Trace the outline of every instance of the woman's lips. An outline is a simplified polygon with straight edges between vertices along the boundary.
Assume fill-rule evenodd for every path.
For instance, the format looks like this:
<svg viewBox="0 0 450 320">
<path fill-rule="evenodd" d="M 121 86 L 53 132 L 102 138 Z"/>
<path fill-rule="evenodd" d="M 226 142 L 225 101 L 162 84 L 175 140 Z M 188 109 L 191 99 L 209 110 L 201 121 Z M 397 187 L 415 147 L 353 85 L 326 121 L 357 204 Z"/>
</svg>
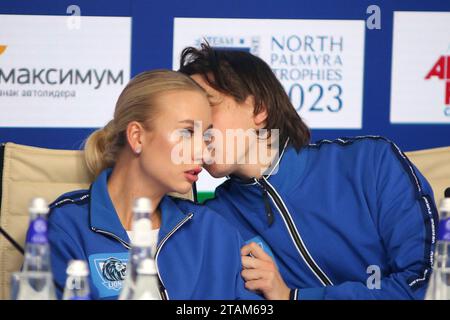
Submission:
<svg viewBox="0 0 450 320">
<path fill-rule="evenodd" d="M 187 171 L 184 172 L 186 178 L 192 183 L 196 182 L 198 179 L 198 175 L 202 170 L 202 168 L 195 168 L 195 169 Z"/>
</svg>

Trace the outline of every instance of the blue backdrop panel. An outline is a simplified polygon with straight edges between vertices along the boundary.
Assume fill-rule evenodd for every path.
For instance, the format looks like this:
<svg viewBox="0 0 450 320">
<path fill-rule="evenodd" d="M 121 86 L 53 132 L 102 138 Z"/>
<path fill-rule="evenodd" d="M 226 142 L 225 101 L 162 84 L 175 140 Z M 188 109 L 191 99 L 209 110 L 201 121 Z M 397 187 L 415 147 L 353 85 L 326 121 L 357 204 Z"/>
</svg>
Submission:
<svg viewBox="0 0 450 320">
<path fill-rule="evenodd" d="M 177 1 L 173 0 L 159 1 L 138 0 L 118 1 L 106 0 L 67 1 L 41 0 L 31 1 L 21 0 L 19 1 L 1 1 L 0 6 L 0 14 L 66 15 L 66 10 L 69 5 L 76 4 L 82 9 L 82 15 L 95 16 L 132 16 L 132 24 L 131 77 L 142 71 L 157 68 L 172 69 L 173 17 L 180 17 L 295 19 L 350 19 L 365 20 L 368 16 L 366 10 L 369 5 L 378 5 L 381 9 L 381 30 L 365 30 L 364 84 L 363 95 L 363 128 L 359 130 L 313 130 L 313 140 L 343 136 L 374 134 L 383 135 L 395 141 L 403 150 L 413 150 L 450 145 L 450 125 L 394 125 L 389 122 L 390 101 L 393 11 L 450 11 L 450 1 L 439 0 L 378 1 L 347 0 L 343 1 L 329 0 L 304 1 L 296 0 L 276 0 L 269 1 L 253 0 L 239 1 L 235 0 L 217 1 L 205 0 Z M 77 149 L 92 129 L 0 128 L 0 142 L 10 141 L 24 144 L 54 148 Z"/>
</svg>

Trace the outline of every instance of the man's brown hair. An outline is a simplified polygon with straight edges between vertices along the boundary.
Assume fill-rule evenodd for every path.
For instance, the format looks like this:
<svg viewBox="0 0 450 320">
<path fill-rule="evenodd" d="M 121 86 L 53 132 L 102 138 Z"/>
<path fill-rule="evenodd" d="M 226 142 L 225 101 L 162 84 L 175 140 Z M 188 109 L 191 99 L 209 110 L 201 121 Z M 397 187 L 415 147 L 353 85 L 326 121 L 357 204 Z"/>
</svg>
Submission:
<svg viewBox="0 0 450 320">
<path fill-rule="evenodd" d="M 262 59 L 244 51 L 236 50 L 214 49 L 204 42 L 200 49 L 189 47 L 185 48 L 181 54 L 180 67 L 179 71 L 190 76 L 196 74 L 202 75 L 209 85 L 219 91 L 234 98 L 238 103 L 242 103 L 250 95 L 254 97 L 255 105 L 254 114 L 258 114 L 264 107 L 267 111 L 267 117 L 265 129 L 279 129 L 280 147 L 283 147 L 288 138 L 297 151 L 303 146 L 310 142 L 310 130 L 297 113 L 283 87 L 270 68 Z"/>
</svg>

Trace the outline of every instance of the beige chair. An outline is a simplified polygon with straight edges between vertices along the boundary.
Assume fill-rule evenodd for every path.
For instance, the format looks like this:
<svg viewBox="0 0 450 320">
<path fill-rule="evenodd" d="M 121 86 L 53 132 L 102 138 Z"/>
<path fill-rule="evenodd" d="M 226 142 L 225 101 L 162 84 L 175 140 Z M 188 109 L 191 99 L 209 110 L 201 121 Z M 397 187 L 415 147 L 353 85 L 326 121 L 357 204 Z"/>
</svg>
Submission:
<svg viewBox="0 0 450 320">
<path fill-rule="evenodd" d="M 2 179 L 1 194 L 0 226 L 17 244 L 23 247 L 29 219 L 27 209 L 30 199 L 37 196 L 43 197 L 50 203 L 60 195 L 68 191 L 88 188 L 94 178 L 88 172 L 84 159 L 83 151 L 55 150 L 27 146 L 10 143 L 6 143 L 2 148 L 4 154 L 0 159 L 0 166 L 3 159 Z M 8 299 L 11 273 L 19 270 L 23 261 L 23 255 L 4 236 L 0 235 L 0 299 Z M 190 199 L 194 199 L 192 189 L 188 194 L 182 195 L 176 194 L 172 195 Z"/>
<path fill-rule="evenodd" d="M 426 178 L 430 184 L 433 190 L 436 203 L 438 205 L 444 196 L 444 192 L 446 188 L 450 187 L 450 147 L 438 148 L 428 149 L 410 152 L 406 152 L 406 154 L 411 161 L 421 172 Z"/>
</svg>

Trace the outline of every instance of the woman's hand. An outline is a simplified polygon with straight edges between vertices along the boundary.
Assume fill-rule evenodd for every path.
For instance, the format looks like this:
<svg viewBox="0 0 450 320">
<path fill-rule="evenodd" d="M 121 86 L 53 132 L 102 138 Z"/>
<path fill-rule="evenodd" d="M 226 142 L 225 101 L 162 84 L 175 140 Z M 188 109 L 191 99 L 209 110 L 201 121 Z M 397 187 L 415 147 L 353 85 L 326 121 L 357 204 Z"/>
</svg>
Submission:
<svg viewBox="0 0 450 320">
<path fill-rule="evenodd" d="M 265 298 L 269 300 L 289 300 L 290 288 L 286 285 L 279 272 L 275 263 L 269 255 L 256 243 L 253 242 L 242 247 L 241 251 L 243 270 L 241 274 L 245 282 L 245 287 L 249 290 L 262 292 Z"/>
</svg>

